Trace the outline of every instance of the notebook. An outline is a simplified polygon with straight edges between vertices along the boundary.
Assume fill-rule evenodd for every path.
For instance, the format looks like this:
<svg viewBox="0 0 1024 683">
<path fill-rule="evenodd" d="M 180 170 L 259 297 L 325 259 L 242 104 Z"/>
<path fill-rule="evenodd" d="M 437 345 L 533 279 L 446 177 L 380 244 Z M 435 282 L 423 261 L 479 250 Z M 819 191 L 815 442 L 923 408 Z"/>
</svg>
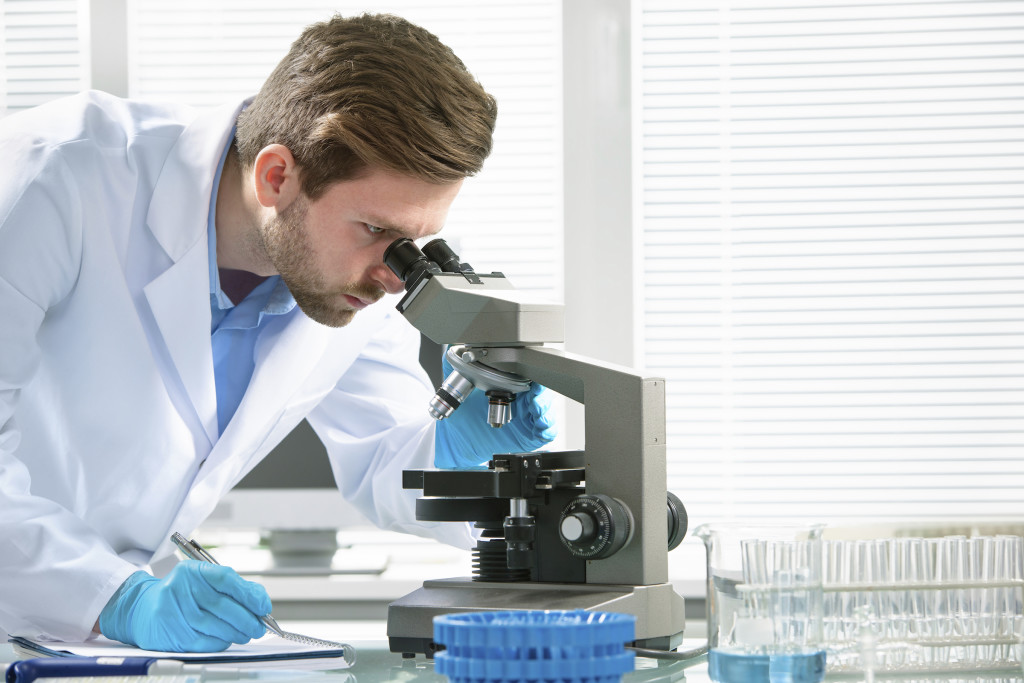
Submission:
<svg viewBox="0 0 1024 683">
<path fill-rule="evenodd" d="M 17 655 L 27 657 L 68 657 L 75 656 L 98 657 L 144 657 L 172 659 L 189 663 L 208 665 L 250 666 L 256 664 L 279 666 L 287 662 L 289 667 L 320 669 L 339 669 L 349 667 L 354 659 L 354 652 L 350 645 L 347 649 L 319 647 L 293 642 L 272 634 L 245 644 L 232 644 L 226 651 L 211 653 L 192 653 L 164 652 L 144 650 L 99 636 L 85 642 L 41 642 L 13 635 L 9 640 Z"/>
</svg>

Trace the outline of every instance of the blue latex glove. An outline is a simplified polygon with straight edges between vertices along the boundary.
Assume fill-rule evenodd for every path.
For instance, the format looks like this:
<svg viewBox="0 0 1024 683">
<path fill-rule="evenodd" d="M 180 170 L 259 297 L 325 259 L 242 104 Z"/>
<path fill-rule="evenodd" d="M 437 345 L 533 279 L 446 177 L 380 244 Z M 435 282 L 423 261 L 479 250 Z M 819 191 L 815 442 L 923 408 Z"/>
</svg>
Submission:
<svg viewBox="0 0 1024 683">
<path fill-rule="evenodd" d="M 271 613 L 271 602 L 264 588 L 258 584 L 244 580 L 230 567 L 190 560 L 178 564 L 164 579 L 157 579 L 142 570 L 132 574 L 118 589 L 101 612 L 99 620 L 100 630 L 106 637 L 144 649 L 173 652 L 215 652 L 224 650 L 232 643 L 244 643 L 264 635 L 265 627 L 257 616 Z"/>
<path fill-rule="evenodd" d="M 529 390 L 517 394 L 512 406 L 512 420 L 499 428 L 491 427 L 487 421 L 488 399 L 484 391 L 474 390 L 466 401 L 447 418 L 436 423 L 434 467 L 446 469 L 474 466 L 491 459 L 494 454 L 533 451 L 553 441 L 558 432 L 550 412 L 553 393 L 534 381 Z M 446 356 L 442 356 L 442 368 L 445 378 L 453 370 Z"/>
</svg>

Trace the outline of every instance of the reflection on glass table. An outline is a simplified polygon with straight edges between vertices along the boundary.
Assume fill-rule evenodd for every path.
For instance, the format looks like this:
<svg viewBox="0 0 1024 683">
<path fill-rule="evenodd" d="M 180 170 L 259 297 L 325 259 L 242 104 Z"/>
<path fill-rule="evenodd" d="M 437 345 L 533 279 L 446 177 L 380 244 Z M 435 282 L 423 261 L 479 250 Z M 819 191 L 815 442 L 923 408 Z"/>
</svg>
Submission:
<svg viewBox="0 0 1024 683">
<path fill-rule="evenodd" d="M 403 659 L 401 655 L 387 651 L 387 640 L 355 643 L 358 653 L 356 665 L 338 675 L 348 674 L 351 683 L 374 683 L 388 681 L 447 681 L 448 677 L 435 673 L 433 661 L 420 656 L 413 659 Z M 706 673 L 705 659 L 701 658 L 695 662 L 672 662 L 637 657 L 636 670 L 625 675 L 622 683 L 668 683 L 676 681 L 695 681 L 699 683 L 709 683 Z"/>
<path fill-rule="evenodd" d="M 448 677 L 435 673 L 433 662 L 422 657 L 403 659 L 401 655 L 387 651 L 386 639 L 355 642 L 358 652 L 356 665 L 348 670 L 330 674 L 330 680 L 324 679 L 322 683 L 333 683 L 344 680 L 350 683 L 375 683 L 389 681 L 446 681 Z M 637 657 L 636 670 L 623 676 L 622 683 L 667 683 L 679 681 L 690 683 L 711 683 L 707 670 L 706 656 L 692 662 L 673 662 Z M 977 671 L 972 673 L 922 674 L 910 676 L 875 676 L 873 682 L 878 683 L 1024 683 L 1024 675 L 1020 672 L 991 672 Z M 855 674 L 827 675 L 826 681 L 857 683 L 866 679 Z M 699 643 L 695 640 L 685 640 L 684 647 L 694 647 Z M 284 683 L 279 680 L 274 683 Z"/>
<path fill-rule="evenodd" d="M 281 623 L 283 627 L 333 639 L 345 639 L 356 647 L 357 657 L 355 665 L 349 669 L 323 672 L 298 672 L 294 676 L 280 675 L 263 668 L 264 676 L 276 683 L 374 683 L 389 681 L 408 681 L 439 682 L 449 680 L 435 672 L 433 662 L 421 656 L 414 659 L 403 659 L 401 655 L 388 651 L 384 621 L 342 621 L 333 622 L 294 621 Z M 636 670 L 623 676 L 623 683 L 668 683 L 678 681 L 690 683 L 710 683 L 705 657 L 692 662 L 671 662 L 638 657 L 636 661 Z M 993 672 L 978 671 L 968 674 L 961 673 L 918 675 L 900 677 L 875 675 L 875 683 L 1024 683 L 1023 672 Z M 862 675 L 827 675 L 826 681 L 858 683 L 864 680 Z M 0 642 L 0 664 L 15 660 L 14 654 L 9 644 Z M 701 645 L 703 639 L 687 638 L 682 647 L 689 649 Z M 694 633 L 703 633 L 703 623 L 693 623 Z"/>
</svg>

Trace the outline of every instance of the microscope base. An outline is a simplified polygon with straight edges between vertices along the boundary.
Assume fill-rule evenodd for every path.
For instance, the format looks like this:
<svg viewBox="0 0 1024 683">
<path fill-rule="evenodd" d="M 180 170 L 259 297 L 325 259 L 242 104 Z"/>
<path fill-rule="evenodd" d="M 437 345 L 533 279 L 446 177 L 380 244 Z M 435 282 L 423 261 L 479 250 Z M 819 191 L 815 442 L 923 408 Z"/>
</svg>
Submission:
<svg viewBox="0 0 1024 683">
<path fill-rule="evenodd" d="M 668 583 L 642 586 L 616 585 L 539 583 L 532 582 L 510 583 L 478 582 L 463 578 L 425 581 L 423 587 L 389 604 L 387 627 L 390 650 L 411 658 L 421 652 L 431 659 L 436 648 L 433 639 L 433 616 L 462 612 L 514 610 L 573 610 L 608 611 L 635 615 L 637 619 L 635 646 L 670 651 L 681 644 L 685 622 L 684 601 Z"/>
</svg>

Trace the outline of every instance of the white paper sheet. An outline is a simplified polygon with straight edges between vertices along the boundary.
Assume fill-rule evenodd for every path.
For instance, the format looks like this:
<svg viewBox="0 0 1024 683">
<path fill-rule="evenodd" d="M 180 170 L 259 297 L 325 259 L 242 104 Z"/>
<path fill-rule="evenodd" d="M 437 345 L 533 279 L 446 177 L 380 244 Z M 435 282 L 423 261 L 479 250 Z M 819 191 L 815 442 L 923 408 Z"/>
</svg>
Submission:
<svg viewBox="0 0 1024 683">
<path fill-rule="evenodd" d="M 343 650 L 313 647 L 287 640 L 273 634 L 268 635 L 243 645 L 233 644 L 225 651 L 213 653 L 184 653 L 143 650 L 101 636 L 84 642 L 31 641 L 26 639 L 14 639 L 12 643 L 16 649 L 25 654 L 31 653 L 36 656 L 141 657 L 163 658 L 220 667 L 262 667 L 328 670 L 346 668 L 350 665 L 343 656 Z"/>
</svg>

